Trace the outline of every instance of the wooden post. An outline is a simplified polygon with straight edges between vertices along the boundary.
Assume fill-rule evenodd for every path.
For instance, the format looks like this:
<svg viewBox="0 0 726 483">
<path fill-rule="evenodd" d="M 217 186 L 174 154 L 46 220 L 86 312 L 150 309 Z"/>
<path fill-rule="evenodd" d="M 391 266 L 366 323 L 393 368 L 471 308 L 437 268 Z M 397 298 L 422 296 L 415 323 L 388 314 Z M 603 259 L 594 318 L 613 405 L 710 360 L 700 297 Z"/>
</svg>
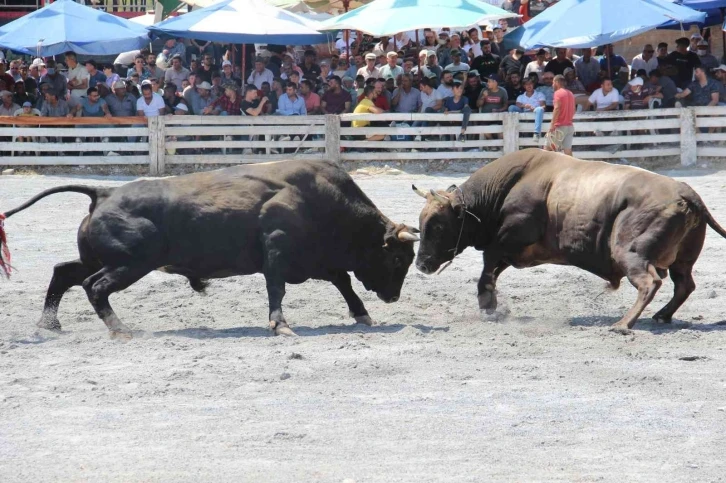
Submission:
<svg viewBox="0 0 726 483">
<path fill-rule="evenodd" d="M 519 114 L 515 113 L 503 112 L 503 154 L 509 154 L 519 150 Z"/>
<path fill-rule="evenodd" d="M 159 176 L 158 165 L 158 137 L 159 133 L 158 128 L 158 116 L 147 118 L 148 139 L 149 163 L 149 174 L 152 176 Z"/>
<path fill-rule="evenodd" d="M 340 152 L 340 136 L 341 130 L 340 117 L 337 115 L 326 114 L 325 117 L 325 151 L 326 159 L 340 164 L 341 157 Z"/>
<path fill-rule="evenodd" d="M 156 176 L 163 176 L 165 173 L 165 163 L 166 149 L 165 142 L 166 138 L 165 129 L 165 116 L 157 116 L 157 128 L 157 171 Z"/>
<path fill-rule="evenodd" d="M 684 166 L 692 166 L 696 164 L 697 160 L 697 145 L 696 136 L 697 132 L 696 121 L 696 114 L 694 108 L 682 108 L 680 114 L 680 135 L 681 157 L 681 164 Z"/>
</svg>

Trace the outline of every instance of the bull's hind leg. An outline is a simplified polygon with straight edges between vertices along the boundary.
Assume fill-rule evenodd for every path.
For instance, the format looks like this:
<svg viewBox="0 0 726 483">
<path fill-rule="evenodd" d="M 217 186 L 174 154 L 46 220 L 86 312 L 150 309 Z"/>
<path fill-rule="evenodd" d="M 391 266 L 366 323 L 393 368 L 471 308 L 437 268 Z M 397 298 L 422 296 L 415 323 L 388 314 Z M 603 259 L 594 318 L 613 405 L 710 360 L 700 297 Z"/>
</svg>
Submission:
<svg viewBox="0 0 726 483">
<path fill-rule="evenodd" d="M 108 299 L 111 294 L 123 290 L 153 270 L 143 267 L 105 267 L 89 277 L 83 282 L 83 286 L 94 309 L 98 315 L 104 322 L 108 328 L 112 339 L 116 338 L 131 339 L 131 330 L 121 322 L 111 307 Z"/>
<path fill-rule="evenodd" d="M 677 262 L 669 268 L 670 272 L 670 277 L 674 284 L 674 294 L 671 300 L 653 316 L 653 319 L 659 322 L 670 323 L 673 315 L 678 309 L 687 299 L 694 290 L 696 286 L 692 276 L 692 263 L 681 263 Z"/>
<path fill-rule="evenodd" d="M 644 309 L 651 301 L 662 284 L 662 281 L 657 272 L 656 268 L 650 263 L 644 262 L 636 267 L 631 266 L 628 270 L 627 276 L 632 285 L 638 289 L 638 297 L 635 304 L 625 315 L 622 319 L 612 326 L 611 330 L 624 334 L 628 334 Z"/>
<path fill-rule="evenodd" d="M 57 317 L 58 308 L 64 294 L 73 286 L 80 286 L 85 279 L 92 273 L 92 269 L 83 264 L 80 260 L 76 260 L 57 264 L 54 268 L 54 272 L 48 288 L 42 315 L 36 325 L 40 328 L 52 330 L 61 330 L 61 325 Z"/>
</svg>

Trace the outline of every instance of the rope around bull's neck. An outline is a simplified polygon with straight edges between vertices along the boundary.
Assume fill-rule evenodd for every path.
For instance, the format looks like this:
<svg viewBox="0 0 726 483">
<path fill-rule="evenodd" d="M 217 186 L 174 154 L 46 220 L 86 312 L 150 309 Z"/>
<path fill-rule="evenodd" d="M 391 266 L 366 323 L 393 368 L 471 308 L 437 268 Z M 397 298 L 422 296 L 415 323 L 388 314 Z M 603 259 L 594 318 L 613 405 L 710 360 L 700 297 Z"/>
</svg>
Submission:
<svg viewBox="0 0 726 483">
<path fill-rule="evenodd" d="M 458 250 L 463 234 L 466 217 L 465 215 L 462 219 L 462 223 L 455 248 L 453 249 L 454 255 L 451 260 L 445 263 L 436 273 L 438 275 L 440 274 L 453 263 L 454 259 L 458 256 L 459 251 Z M 475 218 L 479 224 L 481 223 L 481 219 L 468 210 L 467 206 L 464 202 L 464 196 L 462 191 L 457 185 L 456 189 L 461 195 L 464 215 L 468 214 Z"/>
</svg>

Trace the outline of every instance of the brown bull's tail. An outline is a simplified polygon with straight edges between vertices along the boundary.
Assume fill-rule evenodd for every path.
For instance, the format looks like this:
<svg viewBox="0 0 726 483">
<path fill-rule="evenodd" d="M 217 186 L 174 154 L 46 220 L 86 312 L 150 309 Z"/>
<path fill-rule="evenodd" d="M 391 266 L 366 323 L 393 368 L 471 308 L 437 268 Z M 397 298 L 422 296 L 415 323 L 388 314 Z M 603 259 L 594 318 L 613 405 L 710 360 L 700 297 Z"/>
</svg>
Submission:
<svg viewBox="0 0 726 483">
<path fill-rule="evenodd" d="M 708 225 L 721 236 L 726 239 L 726 230 L 715 220 L 703 201 L 694 191 L 694 195 L 682 197 L 692 206 L 702 213 Z"/>
<path fill-rule="evenodd" d="M 41 199 L 53 194 L 65 192 L 75 192 L 88 195 L 92 201 L 89 211 L 92 212 L 96 205 L 99 196 L 107 195 L 110 190 L 109 188 L 105 188 L 77 185 L 65 185 L 46 190 L 40 193 L 21 205 L 4 213 L 0 213 L 0 271 L 9 279 L 12 269 L 10 264 L 11 260 L 11 255 L 7 243 L 7 237 L 4 228 L 4 220 L 9 217 L 31 206 Z"/>
</svg>

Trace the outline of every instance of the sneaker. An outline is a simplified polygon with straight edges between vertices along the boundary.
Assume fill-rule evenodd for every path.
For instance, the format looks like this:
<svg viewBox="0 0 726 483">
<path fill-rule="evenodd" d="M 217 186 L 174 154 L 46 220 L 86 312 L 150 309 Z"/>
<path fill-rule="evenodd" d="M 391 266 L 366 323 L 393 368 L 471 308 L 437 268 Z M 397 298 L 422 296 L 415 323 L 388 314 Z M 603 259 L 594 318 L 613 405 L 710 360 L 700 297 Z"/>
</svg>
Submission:
<svg viewBox="0 0 726 483">
<path fill-rule="evenodd" d="M 533 136 L 533 140 L 538 144 L 541 138 L 541 134 L 539 133 L 535 133 Z"/>
<path fill-rule="evenodd" d="M 102 143 L 108 143 L 109 141 L 109 137 L 103 137 L 101 140 Z"/>
<path fill-rule="evenodd" d="M 230 135 L 225 135 L 224 138 L 225 141 L 232 141 L 232 136 Z"/>
<path fill-rule="evenodd" d="M 595 130 L 594 132 L 595 136 L 600 137 L 604 136 L 604 133 L 600 130 Z"/>
<path fill-rule="evenodd" d="M 418 136 L 415 136 L 414 141 L 421 141 L 422 139 L 420 135 L 416 135 Z"/>
<path fill-rule="evenodd" d="M 466 140 L 466 135 L 463 133 L 462 133 L 458 135 L 458 141 L 461 142 L 465 142 Z"/>
<path fill-rule="evenodd" d="M 82 143 L 82 139 L 80 137 L 76 137 L 75 140 L 76 143 Z"/>
<path fill-rule="evenodd" d="M 250 148 L 246 148 L 243 150 L 243 154 L 246 155 L 248 155 L 253 154 L 253 150 Z"/>
<path fill-rule="evenodd" d="M 280 138 L 279 141 L 283 141 L 283 142 L 287 141 L 291 141 L 291 140 L 290 136 L 284 136 Z"/>
</svg>

